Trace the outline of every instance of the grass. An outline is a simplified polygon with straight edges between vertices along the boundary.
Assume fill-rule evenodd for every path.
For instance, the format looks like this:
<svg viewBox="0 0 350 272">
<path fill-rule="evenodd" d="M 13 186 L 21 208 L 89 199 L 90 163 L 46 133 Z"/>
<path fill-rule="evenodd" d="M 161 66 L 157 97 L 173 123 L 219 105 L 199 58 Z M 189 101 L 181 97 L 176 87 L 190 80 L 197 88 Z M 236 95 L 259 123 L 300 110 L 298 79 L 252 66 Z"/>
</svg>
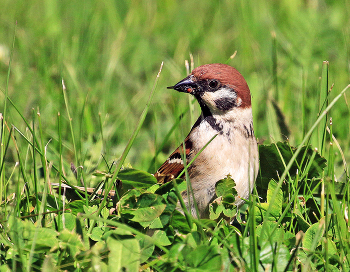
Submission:
<svg viewBox="0 0 350 272">
<path fill-rule="evenodd" d="M 0 168 L 1 238 L 0 269 L 24 270 L 87 269 L 93 264 L 104 270 L 110 265 L 121 268 L 132 254 L 139 256 L 129 268 L 156 270 L 216 267 L 257 271 L 264 269 L 273 271 L 298 269 L 303 271 L 335 269 L 346 272 L 349 266 L 348 225 L 344 218 L 344 210 L 348 200 L 348 174 L 350 119 L 348 100 L 349 69 L 350 5 L 347 1 L 295 1 L 291 2 L 207 1 L 196 2 L 148 1 L 140 2 L 116 1 L 10 1 L 4 0 L 0 12 L 0 93 L 1 131 Z M 236 67 L 246 79 L 251 90 L 255 132 L 258 139 L 264 141 L 264 152 L 281 164 L 260 167 L 266 169 L 271 168 L 273 173 L 263 172 L 256 189 L 262 200 L 252 198 L 239 229 L 219 220 L 215 223 L 184 219 L 180 214 L 169 215 L 172 205 L 157 196 L 175 197 L 176 188 L 160 191 L 144 171 L 152 173 L 183 140 L 199 112 L 199 106 L 186 96 L 166 89 L 186 76 L 185 59 L 190 60 L 191 53 L 195 66 L 207 63 L 222 62 Z M 140 188 L 124 177 L 123 185 L 138 188 L 123 196 L 123 192 L 113 200 L 94 200 L 84 193 L 75 203 L 64 201 L 50 191 L 49 183 L 64 181 L 76 186 L 95 187 L 101 182 L 108 190 L 114 187 L 121 166 L 131 166 L 141 172 L 124 174 L 149 182 L 147 188 Z M 113 201 L 120 203 L 117 216 L 108 217 L 108 209 L 114 206 Z M 139 198 L 156 208 L 152 212 L 146 209 L 147 205 L 137 202 Z M 157 226 L 151 239 L 144 232 L 153 226 Z M 287 138 L 291 149 L 276 143 Z M 119 263 L 108 252 L 122 256 Z M 146 219 L 134 210 L 150 213 Z M 161 73 L 157 76 L 161 62 L 165 62 Z M 328 161 L 326 166 L 322 164 L 320 155 Z M 184 236 L 179 236 L 170 229 L 176 229 Z M 284 172 L 286 166 L 294 170 Z M 127 205 L 136 205 L 132 211 Z M 305 237 L 299 240 L 301 230 Z M 272 176 L 277 183 L 269 182 Z"/>
</svg>

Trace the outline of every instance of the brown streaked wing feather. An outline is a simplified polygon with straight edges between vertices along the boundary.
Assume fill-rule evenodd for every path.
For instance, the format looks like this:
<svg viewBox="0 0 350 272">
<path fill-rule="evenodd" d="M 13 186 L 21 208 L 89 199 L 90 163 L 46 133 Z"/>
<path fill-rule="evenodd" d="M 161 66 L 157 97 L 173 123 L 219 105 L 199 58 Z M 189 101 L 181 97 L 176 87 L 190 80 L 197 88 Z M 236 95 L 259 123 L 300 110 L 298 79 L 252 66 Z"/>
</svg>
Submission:
<svg viewBox="0 0 350 272">
<path fill-rule="evenodd" d="M 177 177 L 183 171 L 184 167 L 182 159 L 182 155 L 183 145 L 181 144 L 169 157 L 160 167 L 154 175 L 160 184 L 161 183 L 165 183 Z M 185 151 L 186 157 L 188 157 L 192 150 L 192 143 L 189 138 L 189 136 L 187 136 L 185 140 L 185 146 L 186 150 Z"/>
</svg>

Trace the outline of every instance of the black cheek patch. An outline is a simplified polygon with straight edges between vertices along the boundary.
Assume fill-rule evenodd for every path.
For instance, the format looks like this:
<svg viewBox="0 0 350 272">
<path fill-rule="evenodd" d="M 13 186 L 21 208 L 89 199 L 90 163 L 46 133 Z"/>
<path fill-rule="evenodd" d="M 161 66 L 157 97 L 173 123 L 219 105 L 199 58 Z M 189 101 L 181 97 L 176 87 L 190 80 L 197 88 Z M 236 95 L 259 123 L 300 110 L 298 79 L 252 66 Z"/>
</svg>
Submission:
<svg viewBox="0 0 350 272">
<path fill-rule="evenodd" d="M 225 97 L 226 98 L 221 98 L 214 101 L 216 106 L 219 110 L 226 111 L 227 111 L 237 106 L 235 98 L 231 98 Z"/>
</svg>

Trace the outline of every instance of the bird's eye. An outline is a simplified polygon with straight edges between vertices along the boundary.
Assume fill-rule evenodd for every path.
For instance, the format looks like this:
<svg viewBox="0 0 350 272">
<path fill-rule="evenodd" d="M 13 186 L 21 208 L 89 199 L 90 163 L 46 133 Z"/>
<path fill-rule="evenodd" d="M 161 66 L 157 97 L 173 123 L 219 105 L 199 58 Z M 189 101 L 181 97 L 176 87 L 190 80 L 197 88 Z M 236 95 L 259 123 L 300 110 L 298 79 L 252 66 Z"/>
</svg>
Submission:
<svg viewBox="0 0 350 272">
<path fill-rule="evenodd" d="M 209 81 L 209 87 L 212 88 L 216 88 L 218 85 L 219 84 L 217 80 L 213 80 Z"/>
</svg>

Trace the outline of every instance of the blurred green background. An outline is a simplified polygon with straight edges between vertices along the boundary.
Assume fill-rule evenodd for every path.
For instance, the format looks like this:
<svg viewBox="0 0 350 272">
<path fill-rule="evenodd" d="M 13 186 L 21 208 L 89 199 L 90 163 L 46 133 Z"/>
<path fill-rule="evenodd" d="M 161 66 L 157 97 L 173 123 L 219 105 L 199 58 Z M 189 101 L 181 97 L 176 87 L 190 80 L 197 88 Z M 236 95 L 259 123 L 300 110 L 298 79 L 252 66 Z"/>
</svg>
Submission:
<svg viewBox="0 0 350 272">
<path fill-rule="evenodd" d="M 289 133 L 288 137 L 292 144 L 297 145 L 317 118 L 319 109 L 320 85 L 323 61 L 329 61 L 329 86 L 334 83 L 331 99 L 350 83 L 350 1 L 319 1 L 315 0 L 277 1 L 169 1 L 140 1 L 104 0 L 98 1 L 56 0 L 2 0 L 0 12 L 0 113 L 4 111 L 5 94 L 7 89 L 9 97 L 24 116 L 28 123 L 37 127 L 40 118 L 42 128 L 43 142 L 48 143 L 48 157 L 57 165 L 58 157 L 58 136 L 60 132 L 63 140 L 63 156 L 66 172 L 71 161 L 83 165 L 86 172 L 98 168 L 103 171 L 102 153 L 109 162 L 119 158 L 141 115 L 153 86 L 162 60 L 164 64 L 146 120 L 127 157 L 127 162 L 137 169 L 154 171 L 180 143 L 186 135 L 199 114 L 198 104 L 194 104 L 194 111 L 187 111 L 157 156 L 155 165 L 151 164 L 164 138 L 191 102 L 188 96 L 166 88 L 186 76 L 185 60 L 189 60 L 192 53 L 195 66 L 218 62 L 230 64 L 238 69 L 246 79 L 251 89 L 255 131 L 257 137 L 268 143 L 283 139 L 276 117 L 276 107 L 282 111 Z M 332 110 L 330 115 L 333 119 L 333 130 L 347 157 L 349 148 L 349 108 L 345 98 L 340 100 Z M 25 123 L 12 105 L 8 104 L 5 119 L 9 125 L 14 125 L 30 139 Z M 67 88 L 69 110 L 72 118 L 73 130 L 72 134 L 62 93 L 62 78 Z M 24 157 L 28 145 L 17 132 L 16 139 Z M 12 143 L 7 156 L 8 163 L 17 161 L 15 148 Z M 61 113 L 62 129 L 58 131 L 57 114 Z M 11 71 L 8 79 L 9 63 L 12 53 Z M 71 135 L 76 139 L 75 151 Z M 235 58 L 229 58 L 237 51 Z"/>
</svg>

